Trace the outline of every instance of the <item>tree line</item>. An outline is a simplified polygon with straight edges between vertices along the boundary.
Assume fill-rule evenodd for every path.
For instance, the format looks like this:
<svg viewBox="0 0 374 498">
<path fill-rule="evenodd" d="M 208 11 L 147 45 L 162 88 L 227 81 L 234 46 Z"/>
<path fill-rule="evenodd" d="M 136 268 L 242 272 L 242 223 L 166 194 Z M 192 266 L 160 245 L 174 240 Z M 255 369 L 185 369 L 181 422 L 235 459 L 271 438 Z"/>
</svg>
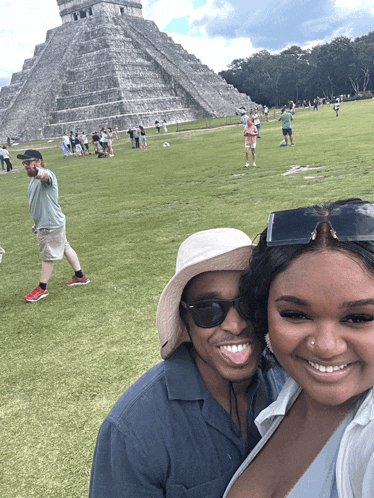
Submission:
<svg viewBox="0 0 374 498">
<path fill-rule="evenodd" d="M 241 92 L 246 93 L 255 102 L 270 106 L 280 106 L 291 100 L 295 102 L 313 101 L 316 96 L 330 100 L 335 96 L 364 94 L 369 91 L 370 85 L 374 80 L 374 30 L 367 35 L 354 39 L 344 36 L 337 37 L 328 43 L 304 50 L 298 46 L 294 45 L 277 54 L 272 54 L 264 49 L 248 58 L 233 60 L 228 69 L 218 73 Z"/>
</svg>

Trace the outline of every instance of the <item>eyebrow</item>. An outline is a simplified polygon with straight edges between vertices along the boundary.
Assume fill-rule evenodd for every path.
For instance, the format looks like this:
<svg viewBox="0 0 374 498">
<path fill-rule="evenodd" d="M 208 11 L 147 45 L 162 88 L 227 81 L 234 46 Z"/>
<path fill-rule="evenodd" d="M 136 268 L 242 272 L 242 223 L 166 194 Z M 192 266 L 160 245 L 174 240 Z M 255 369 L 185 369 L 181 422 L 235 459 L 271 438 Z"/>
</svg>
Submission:
<svg viewBox="0 0 374 498">
<path fill-rule="evenodd" d="M 374 305 L 374 299 L 370 298 L 368 299 L 364 299 L 355 301 L 351 301 L 345 302 L 340 305 L 340 308 L 354 308 L 367 305 Z M 282 296 L 275 300 L 275 302 L 281 302 L 283 301 L 288 302 L 302 306 L 306 306 L 310 304 L 306 301 L 297 297 L 289 295 L 284 295 L 286 296 Z"/>
<path fill-rule="evenodd" d="M 374 305 L 374 299 L 372 299 L 368 298 L 370 299 L 366 299 L 355 301 L 351 301 L 343 303 L 341 307 L 344 307 L 353 308 L 368 305 Z"/>
<path fill-rule="evenodd" d="M 195 302 L 204 300 L 215 299 L 219 299 L 221 298 L 219 293 L 215 292 L 212 292 L 208 293 L 199 294 L 191 301 L 189 302 Z"/>
<path fill-rule="evenodd" d="M 308 305 L 308 302 L 294 296 L 288 295 L 284 295 L 286 296 L 282 296 L 275 300 L 275 302 L 279 302 L 283 301 L 288 302 L 299 305 L 306 306 Z"/>
</svg>

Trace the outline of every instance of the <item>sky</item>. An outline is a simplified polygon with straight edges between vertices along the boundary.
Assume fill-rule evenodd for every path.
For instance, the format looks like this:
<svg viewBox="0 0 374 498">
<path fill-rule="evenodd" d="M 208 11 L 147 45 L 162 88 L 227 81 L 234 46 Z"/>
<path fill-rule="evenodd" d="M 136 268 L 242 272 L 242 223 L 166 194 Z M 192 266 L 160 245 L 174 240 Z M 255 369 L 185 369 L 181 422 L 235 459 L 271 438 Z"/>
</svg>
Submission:
<svg viewBox="0 0 374 498">
<path fill-rule="evenodd" d="M 347 36 L 353 39 L 374 30 L 374 0 L 164 0 L 142 0 L 143 16 L 156 22 L 159 29 L 165 32 L 189 52 L 194 54 L 205 64 L 217 72 L 226 69 L 228 64 L 235 59 L 248 57 L 257 51 L 266 49 L 271 52 L 278 52 L 292 45 L 297 45 L 305 48 L 328 42 L 338 36 Z M 33 56 L 35 45 L 45 42 L 46 31 L 61 25 L 57 0 L 0 0 L 1 15 L 0 32 L 0 87 L 9 84 L 13 73 L 22 70 L 24 60 Z"/>
</svg>

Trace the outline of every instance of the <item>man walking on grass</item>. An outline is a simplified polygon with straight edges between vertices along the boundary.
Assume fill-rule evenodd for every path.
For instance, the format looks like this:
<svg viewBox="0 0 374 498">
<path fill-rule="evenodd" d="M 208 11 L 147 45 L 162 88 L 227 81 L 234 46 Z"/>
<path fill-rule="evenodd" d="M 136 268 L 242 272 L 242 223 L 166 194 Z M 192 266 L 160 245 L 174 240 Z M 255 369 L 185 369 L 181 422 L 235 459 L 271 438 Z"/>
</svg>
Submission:
<svg viewBox="0 0 374 498">
<path fill-rule="evenodd" d="M 290 137 L 291 145 L 294 146 L 293 139 L 292 123 L 293 119 L 291 112 L 286 112 L 286 109 L 282 109 L 280 119 L 279 117 L 278 121 L 281 121 L 283 134 L 286 145 L 288 148 L 288 136 Z"/>
<path fill-rule="evenodd" d="M 58 185 L 56 177 L 52 171 L 46 169 L 41 153 L 35 150 L 26 150 L 24 154 L 20 154 L 16 157 L 21 160 L 31 181 L 28 188 L 30 211 L 34 221 L 33 232 L 38 236 L 39 249 L 42 260 L 42 270 L 40 284 L 36 289 L 25 297 L 26 302 L 35 302 L 48 295 L 47 284 L 53 272 L 55 260 L 61 260 L 65 254 L 75 273 L 71 281 L 67 282 L 67 286 L 85 285 L 90 282 L 86 275 L 83 275 L 77 254 L 71 247 L 66 239 L 65 225 L 66 219 L 58 203 Z"/>
</svg>

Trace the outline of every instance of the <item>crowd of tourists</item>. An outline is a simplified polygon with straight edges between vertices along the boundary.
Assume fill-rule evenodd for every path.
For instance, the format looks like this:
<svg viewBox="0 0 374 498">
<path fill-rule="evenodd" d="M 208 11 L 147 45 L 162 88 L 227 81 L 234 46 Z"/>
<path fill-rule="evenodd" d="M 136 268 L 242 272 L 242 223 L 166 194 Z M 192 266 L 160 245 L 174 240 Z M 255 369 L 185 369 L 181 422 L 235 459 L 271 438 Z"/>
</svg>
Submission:
<svg viewBox="0 0 374 498">
<path fill-rule="evenodd" d="M 84 132 L 80 134 L 71 131 L 69 135 L 66 131 L 60 142 L 60 147 L 65 157 L 73 156 L 77 157 L 79 156 L 92 155 L 90 148 L 90 142 L 87 133 Z M 114 157 L 113 142 L 113 131 L 111 127 L 106 128 L 102 127 L 99 131 L 92 132 L 91 144 L 93 145 L 94 153 L 98 155 L 103 155 L 103 157 Z M 117 127 L 115 131 L 118 140 L 119 138 L 119 131 Z"/>
</svg>

